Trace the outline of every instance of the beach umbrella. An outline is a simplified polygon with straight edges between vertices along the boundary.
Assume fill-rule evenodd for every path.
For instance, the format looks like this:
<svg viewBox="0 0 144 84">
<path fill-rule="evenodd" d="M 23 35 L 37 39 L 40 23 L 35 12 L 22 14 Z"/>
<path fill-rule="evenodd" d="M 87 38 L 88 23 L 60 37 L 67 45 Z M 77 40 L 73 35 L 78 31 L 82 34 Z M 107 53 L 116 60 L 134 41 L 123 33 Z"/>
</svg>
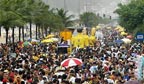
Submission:
<svg viewBox="0 0 144 84">
<path fill-rule="evenodd" d="M 70 67 L 80 65 L 82 64 L 82 60 L 77 58 L 67 58 L 69 59 L 65 59 L 65 60 L 61 62 L 61 66 L 66 67 Z"/>
<path fill-rule="evenodd" d="M 46 38 L 50 38 L 56 36 L 53 34 L 49 34 L 51 35 L 46 36 Z"/>
<path fill-rule="evenodd" d="M 60 40 L 57 38 L 49 38 L 55 42 L 58 42 Z"/>
<path fill-rule="evenodd" d="M 41 42 L 43 43 L 50 43 L 55 42 L 51 39 L 46 39 Z"/>
</svg>

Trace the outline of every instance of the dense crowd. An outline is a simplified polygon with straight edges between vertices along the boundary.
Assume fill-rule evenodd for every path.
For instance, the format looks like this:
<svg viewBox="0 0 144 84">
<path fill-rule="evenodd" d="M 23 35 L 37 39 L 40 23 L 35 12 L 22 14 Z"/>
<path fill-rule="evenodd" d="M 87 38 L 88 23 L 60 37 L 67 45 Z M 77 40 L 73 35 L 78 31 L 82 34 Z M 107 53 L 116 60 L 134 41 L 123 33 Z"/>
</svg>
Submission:
<svg viewBox="0 0 144 84">
<path fill-rule="evenodd" d="M 57 43 L 43 44 L 32 45 L 21 47 L 17 44 L 20 44 L 16 42 L 14 46 L 10 44 L 1 44 L 0 47 L 0 84 L 123 84 L 127 82 L 128 81 L 134 81 L 139 83 L 133 83 L 136 84 L 143 84 L 138 79 L 136 75 L 136 58 L 143 55 L 142 48 L 143 50 L 143 43 L 137 42 L 136 42 L 129 44 L 122 44 L 116 43 L 113 41 L 117 38 L 119 38 L 117 33 L 116 35 L 113 30 L 109 33 L 106 32 L 108 31 L 103 31 L 105 35 L 104 36 L 99 45 L 85 47 L 84 49 L 74 48 L 72 53 L 71 54 L 65 53 L 66 54 L 60 53 L 58 53 L 58 50 Z M 70 58 L 72 57 L 82 59 L 83 63 L 82 65 L 67 67 L 66 68 L 61 66 L 61 62 L 65 59 Z"/>
</svg>

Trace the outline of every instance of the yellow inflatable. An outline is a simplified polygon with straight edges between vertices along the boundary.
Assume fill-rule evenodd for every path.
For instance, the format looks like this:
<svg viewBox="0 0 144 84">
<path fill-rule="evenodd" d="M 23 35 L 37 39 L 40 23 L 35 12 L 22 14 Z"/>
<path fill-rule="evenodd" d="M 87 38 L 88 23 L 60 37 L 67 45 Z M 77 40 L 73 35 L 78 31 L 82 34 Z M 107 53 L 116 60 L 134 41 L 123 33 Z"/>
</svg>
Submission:
<svg viewBox="0 0 144 84">
<path fill-rule="evenodd" d="M 72 37 L 72 43 L 73 47 L 75 47 L 84 48 L 85 46 L 85 41 L 84 43 L 85 40 L 82 33 L 78 33 L 77 35 Z"/>
<path fill-rule="evenodd" d="M 89 42 L 88 39 L 89 41 L 88 37 L 89 39 L 88 35 L 84 35 L 84 31 L 86 34 L 86 30 L 78 29 L 78 34 L 76 36 L 72 36 L 71 41 L 72 47 L 75 48 L 73 47 L 86 48 L 84 47 L 89 46 Z"/>
<path fill-rule="evenodd" d="M 85 44 L 84 42 L 85 46 L 85 47 L 89 46 L 89 35 L 88 37 L 86 28 L 83 28 L 83 37 L 85 40 Z"/>
<path fill-rule="evenodd" d="M 91 36 L 89 38 L 89 44 L 90 46 L 94 46 L 94 44 L 96 40 L 95 36 L 96 28 L 93 27 L 91 30 Z"/>
<path fill-rule="evenodd" d="M 93 27 L 91 30 L 91 35 L 94 36 L 96 31 L 96 28 Z"/>
<path fill-rule="evenodd" d="M 83 28 L 82 32 L 85 36 L 87 33 L 87 32 L 86 28 Z"/>
<path fill-rule="evenodd" d="M 90 36 L 89 39 L 89 44 L 90 46 L 94 46 L 94 44 L 96 41 L 96 40 L 95 36 Z"/>
<path fill-rule="evenodd" d="M 72 32 L 68 30 L 65 30 L 60 32 L 60 37 L 63 37 L 65 41 L 69 39 L 71 39 L 72 35 Z"/>
<path fill-rule="evenodd" d="M 82 28 L 80 31 L 78 30 L 79 31 L 77 35 L 76 36 L 72 36 L 71 41 L 71 43 L 73 48 L 79 47 L 80 48 L 84 48 L 88 46 L 94 46 L 95 41 L 96 43 L 95 31 L 96 33 L 96 28 L 92 28 L 91 31 L 91 36 L 89 36 L 87 35 L 87 31 L 85 27 L 82 31 Z"/>
</svg>

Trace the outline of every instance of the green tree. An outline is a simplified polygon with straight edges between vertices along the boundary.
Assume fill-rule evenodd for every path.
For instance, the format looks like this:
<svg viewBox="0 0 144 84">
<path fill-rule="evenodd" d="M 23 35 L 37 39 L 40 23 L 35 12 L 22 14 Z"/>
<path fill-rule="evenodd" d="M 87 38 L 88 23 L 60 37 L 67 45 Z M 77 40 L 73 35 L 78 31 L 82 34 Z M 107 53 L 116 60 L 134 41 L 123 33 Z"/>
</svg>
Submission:
<svg viewBox="0 0 144 84">
<path fill-rule="evenodd" d="M 64 27 L 61 17 L 55 13 L 53 13 L 55 12 L 51 10 L 50 11 L 49 6 L 45 6 L 43 9 L 43 12 L 42 10 L 40 15 L 39 13 L 36 18 L 35 16 L 34 22 L 36 25 L 36 27 L 39 27 L 35 30 L 38 31 L 38 28 L 41 28 L 43 34 L 41 34 L 44 38 L 44 36 L 43 33 L 44 35 L 43 31 L 45 31 L 45 35 L 49 34 L 47 32 L 47 28 L 50 28 L 52 30 L 58 30 Z"/>
<path fill-rule="evenodd" d="M 28 24 L 29 22 L 30 28 L 29 27 L 30 30 L 30 38 L 32 38 L 32 25 L 33 21 L 37 14 L 38 12 L 39 14 L 39 9 L 38 11 L 39 5 L 39 1 L 42 1 L 40 0 L 25 0 L 25 2 L 23 3 L 25 3 L 23 11 L 22 9 L 21 12 L 23 15 L 24 19 Z"/>
<path fill-rule="evenodd" d="M 19 16 L 16 12 L 14 8 L 15 6 L 15 2 L 11 0 L 10 1 L 8 0 L 1 0 L 0 3 L 0 16 L 1 20 L 0 18 L 0 24 L 5 28 L 6 32 L 6 43 L 8 43 L 8 32 L 11 27 L 13 31 L 12 34 L 13 32 L 12 36 L 13 38 L 13 42 L 14 44 L 14 29 L 15 27 L 23 24 L 23 22 L 21 18 L 21 16 Z"/>
<path fill-rule="evenodd" d="M 68 11 L 66 11 L 63 9 L 55 9 L 57 10 L 57 14 L 61 19 L 64 25 L 64 27 L 68 27 L 73 25 L 73 21 L 71 19 L 75 16 L 73 15 L 68 15 Z"/>
<path fill-rule="evenodd" d="M 70 20 L 72 16 L 67 16 L 67 12 L 64 11 L 60 13 L 55 13 L 54 11 L 50 10 L 48 5 L 47 5 L 41 0 L 0 0 L 0 26 L 5 28 L 6 32 L 6 44 L 8 41 L 8 32 L 11 27 L 13 31 L 12 37 L 13 35 L 13 41 L 14 39 L 14 29 L 15 27 L 19 27 L 19 40 L 21 40 L 21 30 L 22 28 L 22 33 L 23 39 L 24 41 L 24 27 L 28 22 L 30 25 L 30 38 L 32 38 L 32 24 L 35 24 L 36 26 L 36 39 L 37 37 L 37 32 L 41 29 L 46 31 L 45 34 L 47 34 L 47 28 L 49 28 L 53 30 L 58 30 L 64 27 L 64 25 L 66 26 L 70 25 L 72 21 Z M 62 15 L 66 15 L 63 17 L 60 16 Z"/>
<path fill-rule="evenodd" d="M 81 23 L 85 25 L 87 27 L 92 27 L 97 25 L 98 23 L 96 14 L 95 14 L 91 12 L 86 12 L 80 15 L 80 19 Z"/>
<path fill-rule="evenodd" d="M 144 0 L 132 0 L 129 4 L 125 5 L 119 4 L 119 8 L 115 11 L 118 15 L 119 13 L 119 24 L 127 29 L 127 31 L 131 32 L 131 33 L 135 32 L 139 32 L 139 31 L 143 32 L 140 30 L 143 30 L 144 33 L 144 30 L 142 29 L 140 28 L 143 28 L 144 20 Z"/>
</svg>

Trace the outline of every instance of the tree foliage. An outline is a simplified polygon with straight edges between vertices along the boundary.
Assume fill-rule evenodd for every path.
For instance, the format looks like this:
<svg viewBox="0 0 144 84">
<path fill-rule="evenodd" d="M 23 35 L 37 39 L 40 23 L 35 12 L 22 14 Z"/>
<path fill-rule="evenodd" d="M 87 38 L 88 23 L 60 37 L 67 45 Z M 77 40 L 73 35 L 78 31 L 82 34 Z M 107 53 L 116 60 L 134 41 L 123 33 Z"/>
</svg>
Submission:
<svg viewBox="0 0 144 84">
<path fill-rule="evenodd" d="M 47 5 L 41 0 L 0 0 L 0 26 L 3 26 L 5 28 L 6 32 L 7 35 L 5 36 L 7 37 L 8 33 L 8 30 L 11 28 L 20 27 L 24 28 L 25 25 L 29 23 L 30 25 L 30 37 L 32 38 L 31 24 L 34 24 L 39 26 L 39 28 L 48 28 L 58 30 L 62 28 L 71 24 L 71 20 L 70 20 L 72 16 L 67 16 L 67 11 L 62 10 L 62 9 L 57 11 L 59 12 L 56 13 L 50 9 L 49 5 Z M 7 39 L 6 38 L 6 43 L 7 41 Z"/>
<path fill-rule="evenodd" d="M 91 12 L 86 12 L 80 15 L 80 19 L 81 23 L 85 25 L 87 27 L 92 27 L 97 25 L 98 23 L 96 14 L 95 14 Z"/>
<path fill-rule="evenodd" d="M 75 16 L 73 15 L 68 15 L 68 11 L 66 11 L 62 9 L 57 9 L 57 15 L 61 18 L 62 22 L 66 28 L 67 27 L 72 26 L 73 22 L 71 19 Z"/>
<path fill-rule="evenodd" d="M 120 25 L 121 25 L 126 28 L 129 32 L 141 32 L 139 31 L 143 32 L 140 30 L 143 30 L 144 32 L 144 30 L 140 28 L 143 28 L 144 20 L 144 0 L 132 0 L 129 4 L 125 5 L 119 4 L 119 8 L 115 11 L 118 15 L 119 13 L 119 21 Z"/>
</svg>

